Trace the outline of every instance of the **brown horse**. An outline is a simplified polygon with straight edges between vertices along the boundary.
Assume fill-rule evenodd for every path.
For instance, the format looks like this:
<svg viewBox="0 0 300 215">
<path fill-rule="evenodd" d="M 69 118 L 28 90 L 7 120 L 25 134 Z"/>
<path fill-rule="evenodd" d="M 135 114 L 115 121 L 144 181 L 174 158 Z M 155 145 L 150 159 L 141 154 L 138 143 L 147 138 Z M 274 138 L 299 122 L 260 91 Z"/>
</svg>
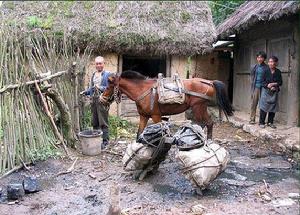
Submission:
<svg viewBox="0 0 300 215">
<path fill-rule="evenodd" d="M 181 113 L 185 111 L 189 108 L 191 108 L 196 122 L 207 126 L 207 138 L 212 139 L 213 122 L 207 110 L 207 105 L 209 101 L 207 97 L 216 99 L 217 104 L 221 111 L 222 109 L 227 117 L 233 115 L 233 110 L 228 98 L 225 88 L 225 85 L 220 81 L 213 81 L 197 78 L 182 80 L 185 89 L 191 92 L 195 92 L 206 96 L 200 97 L 186 94 L 184 104 L 162 104 L 158 103 L 158 93 L 152 96 L 151 89 L 156 86 L 157 80 L 155 79 L 148 79 L 139 73 L 132 71 L 126 71 L 120 74 L 109 76 L 109 85 L 100 98 L 101 102 L 108 104 L 112 99 L 119 100 L 122 93 L 128 96 L 131 100 L 135 101 L 140 118 L 139 126 L 137 136 L 143 131 L 151 117 L 154 123 L 159 123 L 164 115 L 172 115 Z"/>
</svg>

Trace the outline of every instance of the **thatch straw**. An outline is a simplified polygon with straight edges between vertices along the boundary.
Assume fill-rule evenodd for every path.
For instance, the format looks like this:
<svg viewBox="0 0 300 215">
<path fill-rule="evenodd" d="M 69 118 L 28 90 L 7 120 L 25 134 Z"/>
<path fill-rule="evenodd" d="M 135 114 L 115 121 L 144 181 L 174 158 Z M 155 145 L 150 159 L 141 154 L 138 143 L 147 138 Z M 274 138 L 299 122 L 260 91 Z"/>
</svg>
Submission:
<svg viewBox="0 0 300 215">
<path fill-rule="evenodd" d="M 145 53 L 150 54 L 171 54 L 186 55 L 201 54 L 212 50 L 212 44 L 216 36 L 215 30 L 210 9 L 206 2 L 198 1 L 185 1 L 175 2 L 153 1 L 119 1 L 77 2 L 69 1 L 67 2 L 4 2 L 0 10 L 5 16 L 6 21 L 10 23 L 16 23 L 26 29 L 39 28 L 43 28 L 56 33 L 59 37 L 65 29 L 68 37 L 75 39 L 77 46 L 83 48 L 88 44 L 92 44 L 93 51 L 102 52 L 109 52 L 139 54 Z"/>
<path fill-rule="evenodd" d="M 280 18 L 286 16 L 292 15 L 298 13 L 300 9 L 300 5 L 299 1 L 247 1 L 238 8 L 236 10 L 233 14 L 222 23 L 218 26 L 217 30 L 218 34 L 218 38 L 225 38 L 232 34 L 235 34 L 245 30 L 259 22 L 266 21 L 275 20 Z"/>
</svg>

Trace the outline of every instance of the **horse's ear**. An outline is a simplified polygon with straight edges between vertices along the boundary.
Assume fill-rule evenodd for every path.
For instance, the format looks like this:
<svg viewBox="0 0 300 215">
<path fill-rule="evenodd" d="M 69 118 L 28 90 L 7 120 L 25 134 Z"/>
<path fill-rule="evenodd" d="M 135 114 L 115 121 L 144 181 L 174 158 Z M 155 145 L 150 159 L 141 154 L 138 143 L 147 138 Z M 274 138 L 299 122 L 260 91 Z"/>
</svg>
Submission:
<svg viewBox="0 0 300 215">
<path fill-rule="evenodd" d="M 110 75 L 108 78 L 108 82 L 110 83 L 114 83 L 115 79 L 115 75 Z"/>
</svg>

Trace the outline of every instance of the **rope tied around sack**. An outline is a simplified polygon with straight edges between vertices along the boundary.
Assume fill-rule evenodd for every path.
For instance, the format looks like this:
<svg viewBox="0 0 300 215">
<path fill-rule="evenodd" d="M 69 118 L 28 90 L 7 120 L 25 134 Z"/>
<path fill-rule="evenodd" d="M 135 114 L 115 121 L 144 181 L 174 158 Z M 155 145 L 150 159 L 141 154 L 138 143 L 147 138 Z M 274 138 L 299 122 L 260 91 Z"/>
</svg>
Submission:
<svg viewBox="0 0 300 215">
<path fill-rule="evenodd" d="M 214 154 L 209 157 L 199 162 L 193 163 L 192 165 L 181 168 L 181 171 L 182 169 L 183 173 L 186 173 L 192 171 L 196 169 L 203 168 L 217 167 L 221 169 L 222 169 L 223 166 L 218 157 L 216 153 L 217 151 L 221 149 L 221 147 L 217 148 L 219 149 L 214 150 L 207 145 L 207 143 L 202 147 L 206 147 L 206 149 L 209 149 L 207 150 L 214 152 L 212 153 Z M 197 166 L 202 163 L 203 163 L 208 160 L 212 158 L 212 157 L 216 157 L 217 161 L 218 161 L 218 165 L 212 166 Z M 183 162 L 181 163 L 184 163 L 183 160 L 179 159 Z"/>
<path fill-rule="evenodd" d="M 149 167 L 153 166 L 153 162 L 157 159 L 161 152 L 163 152 L 165 140 L 165 137 L 169 137 L 171 133 L 169 127 L 167 123 L 160 123 L 161 131 L 162 129 L 161 136 L 157 137 L 154 139 L 150 141 L 149 141 L 145 138 L 142 139 L 147 143 L 140 146 L 136 151 L 132 150 L 132 154 L 123 166 L 126 168 L 127 165 L 136 157 L 138 157 L 138 152 L 143 148 L 147 147 L 148 145 L 153 148 L 155 148 L 151 156 L 150 162 L 145 166 L 144 170 L 149 168 Z M 152 144 L 158 141 L 159 139 L 160 141 L 158 145 L 156 145 Z M 140 135 L 143 137 L 143 133 Z"/>
</svg>

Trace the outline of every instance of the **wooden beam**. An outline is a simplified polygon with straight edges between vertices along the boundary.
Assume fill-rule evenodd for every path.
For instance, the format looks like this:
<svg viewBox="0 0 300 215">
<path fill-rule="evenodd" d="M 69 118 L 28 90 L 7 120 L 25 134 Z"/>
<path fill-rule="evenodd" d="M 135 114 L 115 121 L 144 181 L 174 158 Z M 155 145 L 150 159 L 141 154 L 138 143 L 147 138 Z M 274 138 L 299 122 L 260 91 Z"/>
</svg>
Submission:
<svg viewBox="0 0 300 215">
<path fill-rule="evenodd" d="M 1 88 L 0 90 L 0 94 L 1 94 L 9 90 L 22 87 L 25 86 L 34 85 L 36 83 L 40 83 L 44 81 L 51 80 L 51 79 L 59 77 L 69 72 L 67 71 L 61 71 L 59 72 L 58 72 L 43 78 L 30 81 L 23 83 L 17 84 L 13 84 L 7 85 Z"/>
</svg>

